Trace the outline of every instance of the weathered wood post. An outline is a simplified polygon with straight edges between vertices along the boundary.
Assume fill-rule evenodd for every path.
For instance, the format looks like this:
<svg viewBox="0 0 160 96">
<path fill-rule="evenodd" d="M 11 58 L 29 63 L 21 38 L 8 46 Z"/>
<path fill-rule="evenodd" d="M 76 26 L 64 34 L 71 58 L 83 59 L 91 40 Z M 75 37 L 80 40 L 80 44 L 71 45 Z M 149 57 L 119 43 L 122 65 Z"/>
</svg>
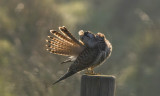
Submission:
<svg viewBox="0 0 160 96">
<path fill-rule="evenodd" d="M 115 78 L 114 76 L 102 75 L 83 75 L 81 79 L 81 95 L 79 96 L 114 96 L 115 94 Z"/>
</svg>

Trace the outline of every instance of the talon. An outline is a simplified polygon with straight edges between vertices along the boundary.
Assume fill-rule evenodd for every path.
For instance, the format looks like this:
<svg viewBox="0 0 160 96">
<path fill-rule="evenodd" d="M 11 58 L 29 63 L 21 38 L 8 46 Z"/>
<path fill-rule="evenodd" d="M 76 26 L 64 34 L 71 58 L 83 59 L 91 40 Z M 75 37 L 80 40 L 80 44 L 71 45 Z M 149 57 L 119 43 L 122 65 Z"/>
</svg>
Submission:
<svg viewBox="0 0 160 96">
<path fill-rule="evenodd" d="M 88 68 L 86 72 L 85 73 L 85 74 L 92 75 L 98 75 L 100 73 L 95 73 L 93 70 L 93 68 Z"/>
</svg>

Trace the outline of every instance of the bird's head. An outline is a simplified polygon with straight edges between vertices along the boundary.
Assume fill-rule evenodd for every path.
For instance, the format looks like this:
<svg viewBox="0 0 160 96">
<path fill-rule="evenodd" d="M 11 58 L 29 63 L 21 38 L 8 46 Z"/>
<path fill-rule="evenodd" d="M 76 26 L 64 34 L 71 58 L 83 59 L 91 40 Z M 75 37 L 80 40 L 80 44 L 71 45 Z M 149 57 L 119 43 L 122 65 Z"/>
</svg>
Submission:
<svg viewBox="0 0 160 96">
<path fill-rule="evenodd" d="M 96 36 L 97 40 L 101 41 L 102 39 L 104 41 L 106 39 L 105 35 L 101 33 L 97 33 Z"/>
<path fill-rule="evenodd" d="M 95 35 L 89 31 L 85 31 L 81 30 L 79 32 L 80 39 L 84 44 L 86 46 L 91 48 L 95 46 L 97 44 L 97 40 Z"/>
</svg>

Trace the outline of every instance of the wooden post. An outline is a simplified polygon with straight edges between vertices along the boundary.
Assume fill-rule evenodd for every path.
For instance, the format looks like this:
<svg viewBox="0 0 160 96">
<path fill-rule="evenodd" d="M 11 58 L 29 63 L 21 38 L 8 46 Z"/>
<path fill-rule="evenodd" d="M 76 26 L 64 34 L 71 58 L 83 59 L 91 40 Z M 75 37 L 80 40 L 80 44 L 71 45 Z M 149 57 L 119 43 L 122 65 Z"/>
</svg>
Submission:
<svg viewBox="0 0 160 96">
<path fill-rule="evenodd" d="M 115 94 L 115 78 L 114 76 L 102 75 L 83 75 L 81 79 L 81 96 L 114 96 Z"/>
</svg>

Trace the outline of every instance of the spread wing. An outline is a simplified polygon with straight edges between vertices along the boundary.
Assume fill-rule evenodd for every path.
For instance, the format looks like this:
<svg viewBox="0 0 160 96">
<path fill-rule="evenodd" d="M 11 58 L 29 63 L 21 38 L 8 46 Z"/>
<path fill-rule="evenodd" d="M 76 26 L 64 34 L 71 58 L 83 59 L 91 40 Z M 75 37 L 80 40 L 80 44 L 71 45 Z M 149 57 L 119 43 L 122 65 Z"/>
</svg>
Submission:
<svg viewBox="0 0 160 96">
<path fill-rule="evenodd" d="M 66 29 L 63 25 L 63 27 L 59 27 L 59 30 L 62 32 L 58 32 L 54 30 L 50 30 L 50 31 L 52 35 L 53 36 L 48 36 L 49 38 L 49 40 L 46 40 L 47 44 L 46 47 L 47 45 L 47 49 L 50 53 L 66 56 L 76 56 L 81 52 L 84 50 L 84 46 L 83 43 L 79 42 L 67 29 L 67 27 Z"/>
</svg>

